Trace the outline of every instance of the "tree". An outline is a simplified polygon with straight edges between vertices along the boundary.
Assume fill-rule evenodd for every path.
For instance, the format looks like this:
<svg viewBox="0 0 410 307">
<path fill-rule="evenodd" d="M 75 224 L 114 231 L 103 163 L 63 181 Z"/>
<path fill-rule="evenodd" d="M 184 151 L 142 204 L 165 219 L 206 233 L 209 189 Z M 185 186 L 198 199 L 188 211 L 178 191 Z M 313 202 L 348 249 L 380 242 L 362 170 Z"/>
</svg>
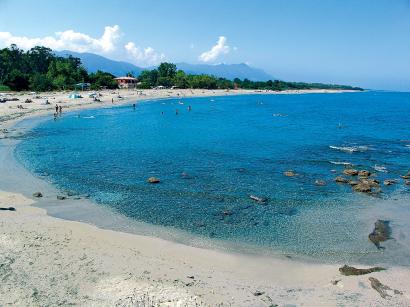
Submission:
<svg viewBox="0 0 410 307">
<path fill-rule="evenodd" d="M 184 89 L 189 87 L 189 84 L 187 76 L 184 71 L 180 70 L 178 70 L 174 78 L 174 80 L 173 84 L 178 88 Z"/>
<path fill-rule="evenodd" d="M 37 73 L 33 75 L 32 75 L 29 80 L 30 82 L 29 88 L 34 91 L 48 91 L 53 89 L 53 84 L 46 74 L 43 74 Z"/>
<path fill-rule="evenodd" d="M 89 75 L 89 80 L 91 84 L 91 89 L 99 89 L 103 88 L 114 89 L 118 87 L 117 83 L 112 74 L 104 72 L 103 72 L 99 70 L 95 73 L 93 73 Z"/>
</svg>

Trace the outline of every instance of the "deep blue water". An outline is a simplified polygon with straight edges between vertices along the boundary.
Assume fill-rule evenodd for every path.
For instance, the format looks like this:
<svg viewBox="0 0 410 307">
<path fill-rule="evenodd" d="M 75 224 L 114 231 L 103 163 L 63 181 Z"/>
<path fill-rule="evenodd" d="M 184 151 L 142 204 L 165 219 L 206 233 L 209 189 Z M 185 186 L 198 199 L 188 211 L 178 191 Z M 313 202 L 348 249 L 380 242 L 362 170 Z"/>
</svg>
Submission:
<svg viewBox="0 0 410 307">
<path fill-rule="evenodd" d="M 313 256 L 322 255 L 330 259 L 346 254 L 365 255 L 376 253 L 375 248 L 367 239 L 376 215 L 368 213 L 372 203 L 382 203 L 393 195 L 406 195 L 408 191 L 402 182 L 390 187 L 382 187 L 383 192 L 379 198 L 353 193 L 350 186 L 336 184 L 332 180 L 343 171 L 344 166 L 333 162 L 350 162 L 355 168 L 371 170 L 380 179 L 397 178 L 410 170 L 410 93 L 366 92 L 359 93 L 292 95 L 258 95 L 229 97 L 172 99 L 138 104 L 135 110 L 129 106 L 108 109 L 90 110 L 65 114 L 56 121 L 50 120 L 42 122 L 16 148 L 17 157 L 34 173 L 47 176 L 49 180 L 62 189 L 90 195 L 92 199 L 136 220 L 192 232 L 204 237 Z M 268 202 L 265 206 L 251 200 L 248 195 L 267 197 Z M 145 182 L 149 176 L 159 177 L 162 183 L 154 185 Z M 294 170 L 298 175 L 292 178 L 282 175 L 286 170 Z M 325 186 L 315 186 L 316 179 L 328 182 Z"/>
</svg>

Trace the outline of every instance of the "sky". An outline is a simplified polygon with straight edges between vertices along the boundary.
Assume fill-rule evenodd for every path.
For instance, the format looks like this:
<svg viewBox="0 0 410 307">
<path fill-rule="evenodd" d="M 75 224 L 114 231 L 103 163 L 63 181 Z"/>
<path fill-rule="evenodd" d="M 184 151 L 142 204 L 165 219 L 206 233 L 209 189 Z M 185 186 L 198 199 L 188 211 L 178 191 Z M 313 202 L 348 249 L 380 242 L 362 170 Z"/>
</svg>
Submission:
<svg viewBox="0 0 410 307">
<path fill-rule="evenodd" d="M 410 91 L 410 0 L 222 0 L 132 0 L 128 1 L 106 0 L 77 1 L 73 0 L 0 0 L 0 49 L 14 43 L 24 49 L 43 44 L 53 49 L 96 53 L 112 59 L 127 61 L 142 67 L 156 65 L 162 61 L 215 64 L 222 63 L 243 63 L 263 69 L 275 78 L 290 81 L 322 82 L 353 85 L 373 89 Z"/>
</svg>

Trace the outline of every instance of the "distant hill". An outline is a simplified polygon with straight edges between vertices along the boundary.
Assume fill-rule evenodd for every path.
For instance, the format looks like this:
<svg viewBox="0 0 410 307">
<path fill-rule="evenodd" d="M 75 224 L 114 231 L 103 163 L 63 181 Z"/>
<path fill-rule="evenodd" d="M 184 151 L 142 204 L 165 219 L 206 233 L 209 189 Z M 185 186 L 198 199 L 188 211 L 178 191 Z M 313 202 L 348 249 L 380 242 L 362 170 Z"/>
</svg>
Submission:
<svg viewBox="0 0 410 307">
<path fill-rule="evenodd" d="M 246 78 L 253 81 L 266 81 L 274 78 L 270 75 L 261 69 L 251 67 L 244 63 L 238 64 L 219 64 L 215 65 L 203 64 L 199 64 L 177 63 L 177 67 L 187 73 L 192 74 L 207 74 L 225 78 L 231 80 L 235 78 L 244 79 Z"/>
<path fill-rule="evenodd" d="M 246 78 L 253 81 L 266 81 L 274 78 L 268 74 L 263 70 L 251 67 L 246 64 L 219 64 L 215 65 L 203 64 L 176 63 L 177 67 L 189 74 L 207 74 L 230 79 L 238 78 L 242 79 Z M 117 76 L 122 76 L 131 71 L 137 77 L 144 69 L 128 62 L 112 60 L 102 56 L 91 53 L 80 53 L 66 50 L 64 51 L 56 51 L 55 54 L 59 56 L 66 57 L 70 55 L 81 59 L 82 63 L 89 73 L 99 70 L 105 71 Z M 155 67 L 150 67 L 148 69 L 152 69 Z"/>
<path fill-rule="evenodd" d="M 132 72 L 136 76 L 140 74 L 143 69 L 130 63 L 121 61 L 117 61 L 106 58 L 102 56 L 91 53 L 81 53 L 70 51 L 64 50 L 66 51 L 55 51 L 55 55 L 63 57 L 68 57 L 70 54 L 74 57 L 80 58 L 83 65 L 89 73 L 95 72 L 98 70 L 108 72 L 116 76 L 125 76 L 128 72 Z"/>
</svg>

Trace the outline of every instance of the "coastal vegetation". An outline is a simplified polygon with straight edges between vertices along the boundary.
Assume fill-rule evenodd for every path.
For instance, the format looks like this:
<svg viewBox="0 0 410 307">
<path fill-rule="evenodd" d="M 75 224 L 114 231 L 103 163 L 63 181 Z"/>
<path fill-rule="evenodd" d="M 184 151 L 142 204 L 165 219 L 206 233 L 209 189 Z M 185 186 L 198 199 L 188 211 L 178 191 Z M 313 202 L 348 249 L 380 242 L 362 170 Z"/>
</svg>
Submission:
<svg viewBox="0 0 410 307">
<path fill-rule="evenodd" d="M 83 66 L 80 59 L 72 56 L 64 57 L 56 56 L 52 50 L 41 46 L 37 46 L 27 51 L 20 49 L 15 45 L 0 50 L 0 91 L 8 90 L 19 91 L 28 90 L 41 91 L 75 89 L 80 84 L 89 83 L 92 89 L 108 88 L 113 89 L 117 87 L 115 76 L 107 72 L 99 71 L 90 74 Z M 362 90 L 361 88 L 349 86 L 317 83 L 289 82 L 279 80 L 253 81 L 246 79 L 242 80 L 238 78 L 231 80 L 204 74 L 199 75 L 189 74 L 177 69 L 176 65 L 171 63 L 161 63 L 156 69 L 142 71 L 138 78 L 138 88 L 145 89 L 157 87 L 175 88 L 214 89 L 233 89 L 240 88 L 244 89 L 280 91 L 287 90 L 326 89 L 349 90 Z"/>
</svg>

